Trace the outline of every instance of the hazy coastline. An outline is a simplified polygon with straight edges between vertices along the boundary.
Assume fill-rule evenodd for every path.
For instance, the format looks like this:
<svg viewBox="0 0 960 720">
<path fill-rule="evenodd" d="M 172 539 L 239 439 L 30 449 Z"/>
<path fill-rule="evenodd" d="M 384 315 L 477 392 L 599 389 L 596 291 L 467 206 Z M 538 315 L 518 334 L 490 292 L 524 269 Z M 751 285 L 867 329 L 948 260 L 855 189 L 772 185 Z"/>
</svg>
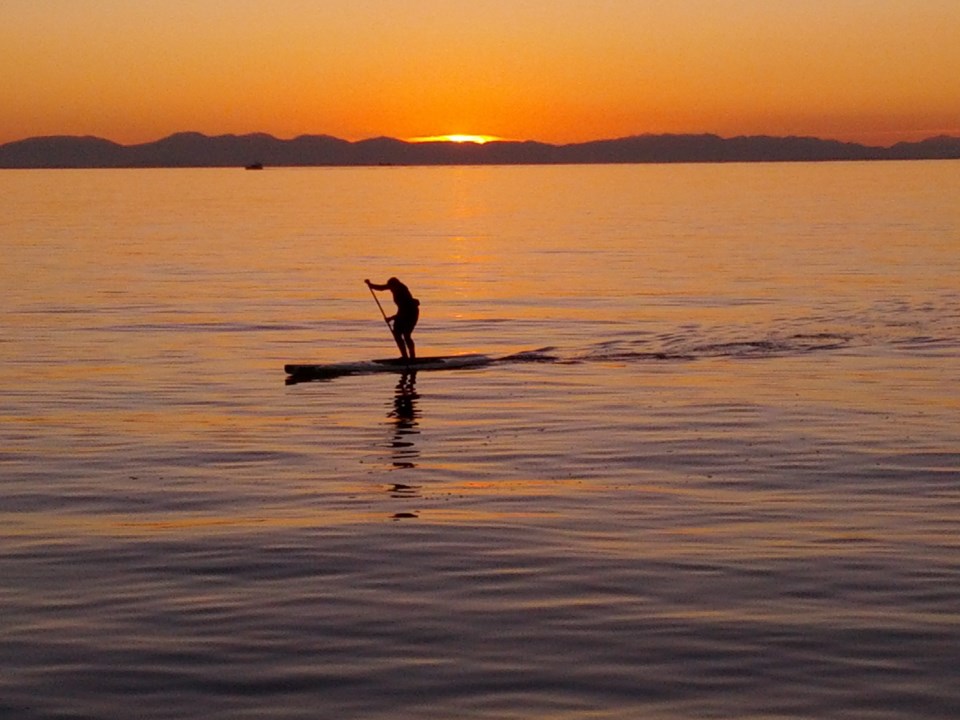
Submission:
<svg viewBox="0 0 960 720">
<path fill-rule="evenodd" d="M 211 135 L 183 131 L 153 142 L 125 145 L 94 136 L 50 136 L 29 138 L 0 145 L 0 169 L 183 167 L 226 167 L 259 164 L 278 167 L 314 166 L 441 165 L 509 165 L 849 161 L 882 160 L 960 159 L 960 137 L 939 136 L 916 142 L 902 142 L 886 147 L 810 137 L 754 135 L 725 138 L 715 134 L 652 134 L 568 144 L 504 140 L 484 143 L 460 142 L 414 142 L 384 137 L 350 141 L 327 135 L 303 135 L 290 139 L 279 139 L 266 133 Z"/>
</svg>

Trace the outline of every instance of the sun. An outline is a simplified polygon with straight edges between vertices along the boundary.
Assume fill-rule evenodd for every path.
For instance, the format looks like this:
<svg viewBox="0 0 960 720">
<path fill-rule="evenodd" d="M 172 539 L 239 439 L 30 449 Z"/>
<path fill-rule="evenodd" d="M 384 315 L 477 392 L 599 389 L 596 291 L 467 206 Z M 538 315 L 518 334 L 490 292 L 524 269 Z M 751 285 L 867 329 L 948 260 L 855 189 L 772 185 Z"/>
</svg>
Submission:
<svg viewBox="0 0 960 720">
<path fill-rule="evenodd" d="M 464 134 L 448 134 L 444 135 L 421 137 L 411 138 L 410 142 L 420 143 L 425 142 L 443 142 L 483 144 L 488 142 L 500 140 L 498 136 L 486 135 Z"/>
</svg>

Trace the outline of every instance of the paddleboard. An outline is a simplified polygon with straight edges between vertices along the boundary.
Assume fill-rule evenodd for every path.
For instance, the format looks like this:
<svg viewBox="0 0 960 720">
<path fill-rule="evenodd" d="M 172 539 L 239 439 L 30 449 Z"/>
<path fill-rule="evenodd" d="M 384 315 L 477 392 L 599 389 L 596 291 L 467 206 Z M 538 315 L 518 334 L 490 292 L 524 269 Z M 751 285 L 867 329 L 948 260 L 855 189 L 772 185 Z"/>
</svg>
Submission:
<svg viewBox="0 0 960 720">
<path fill-rule="evenodd" d="M 406 360 L 402 358 L 379 359 L 360 361 L 319 364 L 286 364 L 283 369 L 294 380 L 327 379 L 350 375 L 357 375 L 377 373 L 409 373 L 413 372 L 469 368 L 489 365 L 494 359 L 484 354 L 462 354 L 450 356 L 435 356 L 419 357 L 414 360 Z"/>
</svg>

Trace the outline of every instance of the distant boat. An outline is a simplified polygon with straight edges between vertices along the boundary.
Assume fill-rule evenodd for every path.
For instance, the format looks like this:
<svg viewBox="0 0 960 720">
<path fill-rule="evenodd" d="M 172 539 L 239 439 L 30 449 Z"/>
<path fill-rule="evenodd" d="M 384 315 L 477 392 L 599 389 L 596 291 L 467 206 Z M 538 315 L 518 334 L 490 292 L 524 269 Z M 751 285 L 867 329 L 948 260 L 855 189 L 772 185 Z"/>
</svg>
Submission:
<svg viewBox="0 0 960 720">
<path fill-rule="evenodd" d="M 245 170 L 263 170 L 264 168 L 263 164 L 258 162 L 259 163 L 253 163 L 245 166 Z"/>
</svg>

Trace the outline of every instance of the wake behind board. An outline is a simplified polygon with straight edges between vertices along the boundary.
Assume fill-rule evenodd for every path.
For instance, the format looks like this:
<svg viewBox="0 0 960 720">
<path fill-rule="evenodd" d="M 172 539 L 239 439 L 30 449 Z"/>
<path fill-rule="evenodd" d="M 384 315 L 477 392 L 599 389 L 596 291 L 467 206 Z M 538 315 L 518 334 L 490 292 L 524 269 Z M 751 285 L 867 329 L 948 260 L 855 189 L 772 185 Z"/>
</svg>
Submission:
<svg viewBox="0 0 960 720">
<path fill-rule="evenodd" d="M 283 367 L 290 380 L 297 381 L 303 380 L 328 379 L 350 375 L 358 375 L 389 372 L 396 373 L 409 373 L 413 372 L 469 368 L 487 365 L 494 361 L 491 357 L 481 354 L 464 354 L 449 356 L 435 356 L 419 357 L 414 360 L 407 360 L 396 358 L 322 364 L 288 364 Z"/>
</svg>

